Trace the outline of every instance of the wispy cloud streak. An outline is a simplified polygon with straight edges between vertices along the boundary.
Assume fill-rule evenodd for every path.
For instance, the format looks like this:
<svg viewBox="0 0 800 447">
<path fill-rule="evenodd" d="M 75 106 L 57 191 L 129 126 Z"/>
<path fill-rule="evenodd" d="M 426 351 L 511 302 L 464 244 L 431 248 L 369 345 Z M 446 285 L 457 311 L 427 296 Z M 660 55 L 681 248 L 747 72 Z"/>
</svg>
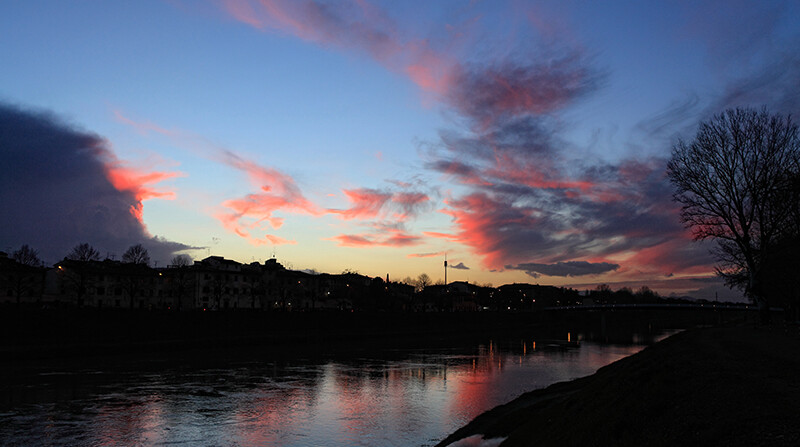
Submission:
<svg viewBox="0 0 800 447">
<path fill-rule="evenodd" d="M 335 239 L 340 245 L 353 247 L 384 246 L 408 246 L 420 243 L 421 237 L 407 234 L 403 225 L 432 207 L 431 198 L 412 183 L 392 182 L 395 186 L 391 188 L 355 188 L 342 190 L 351 207 L 342 209 L 322 207 L 308 199 L 293 177 L 278 168 L 262 165 L 231 150 L 213 143 L 202 137 L 187 131 L 166 128 L 153 122 L 133 120 L 117 109 L 114 113 L 117 120 L 141 133 L 148 134 L 152 132 L 167 138 L 174 143 L 191 151 L 241 172 L 247 179 L 254 192 L 223 201 L 213 215 L 226 230 L 256 246 L 265 245 L 297 244 L 296 240 L 281 237 L 265 231 L 282 229 L 285 221 L 283 214 L 288 213 L 316 218 L 333 215 L 347 221 L 353 221 L 371 228 L 371 232 L 354 235 L 342 235 Z M 136 190 L 144 195 L 157 193 L 149 190 Z M 120 181 L 123 185 L 126 177 L 120 177 Z"/>
<path fill-rule="evenodd" d="M 366 220 L 384 218 L 388 217 L 395 221 L 402 222 L 414 217 L 422 210 L 429 207 L 430 199 L 428 195 L 421 192 L 391 191 L 366 188 L 342 190 L 352 205 L 350 208 L 342 210 L 336 209 L 326 210 L 330 213 L 338 215 L 343 219 L 355 219 Z"/>
<path fill-rule="evenodd" d="M 336 242 L 339 246 L 348 247 L 406 247 L 418 245 L 422 243 L 422 239 L 418 236 L 410 234 L 401 229 L 386 229 L 378 233 L 346 234 L 336 236 L 329 239 Z"/>
<path fill-rule="evenodd" d="M 345 50 L 362 52 L 393 71 L 406 74 L 423 89 L 430 91 L 441 91 L 446 83 L 450 70 L 446 61 L 447 57 L 432 50 L 424 39 L 410 39 L 402 36 L 395 23 L 378 8 L 365 1 L 327 3 L 315 1 L 287 1 L 283 0 L 239 1 L 230 0 L 222 3 L 224 11 L 234 19 L 260 30 L 276 30 L 325 47 L 332 46 Z"/>
<path fill-rule="evenodd" d="M 224 151 L 220 154 L 222 162 L 246 174 L 252 185 L 261 192 L 248 194 L 243 197 L 227 200 L 221 204 L 226 210 L 217 213 L 215 217 L 222 223 L 223 227 L 243 238 L 254 245 L 297 243 L 274 235 L 253 236 L 252 232 L 261 231 L 264 223 L 276 230 L 283 225 L 284 219 L 274 214 L 279 211 L 318 216 L 323 213 L 318 207 L 305 197 L 291 177 L 275 169 L 261 166 L 230 151 Z"/>
<path fill-rule="evenodd" d="M 665 160 L 657 157 L 630 159 L 611 162 L 579 157 L 561 137 L 564 131 L 563 113 L 604 87 L 607 74 L 597 67 L 593 55 L 572 38 L 558 39 L 567 29 L 563 24 L 553 27 L 529 10 L 526 25 L 537 28 L 521 32 L 519 38 L 531 39 L 526 45 L 492 53 L 490 58 L 463 57 L 464 53 L 448 51 L 453 42 L 446 39 L 420 39 L 410 35 L 378 8 L 364 1 L 329 4 L 315 1 L 290 2 L 264 0 L 260 2 L 225 3 L 225 11 L 236 20 L 264 31 L 275 30 L 321 46 L 365 54 L 395 73 L 405 74 L 424 91 L 432 93 L 456 124 L 450 129 L 441 131 L 438 140 L 421 144 L 425 167 L 460 185 L 440 211 L 452 217 L 451 230 L 423 232 L 423 236 L 461 243 L 482 259 L 484 267 L 492 269 L 518 269 L 533 275 L 573 277 L 583 275 L 648 273 L 654 275 L 710 271 L 711 260 L 702 246 L 689 244 L 670 198 L 670 188 L 663 175 Z M 353 206 L 342 210 L 329 210 L 343 219 L 380 219 L 403 200 L 385 190 L 355 189 L 344 191 Z M 681 115 L 698 109 L 696 95 L 643 125 L 641 130 L 663 136 L 686 121 Z M 341 236 L 338 242 L 352 246 L 375 244 L 374 233 Z M 743 81 L 727 91 L 728 102 L 756 90 Z M 790 85 L 794 75 L 784 75 L 773 82 Z M 460 31 L 469 32 L 479 26 L 480 17 Z M 409 213 L 400 211 L 393 216 L 401 223 Z M 410 198 L 410 204 L 428 203 Z"/>
</svg>

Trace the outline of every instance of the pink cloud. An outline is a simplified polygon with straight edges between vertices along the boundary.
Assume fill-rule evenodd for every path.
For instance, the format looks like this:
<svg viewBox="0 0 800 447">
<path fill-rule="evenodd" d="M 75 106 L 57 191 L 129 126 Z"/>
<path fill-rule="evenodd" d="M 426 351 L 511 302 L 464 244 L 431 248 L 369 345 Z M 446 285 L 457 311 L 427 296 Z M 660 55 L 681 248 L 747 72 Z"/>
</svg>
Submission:
<svg viewBox="0 0 800 447">
<path fill-rule="evenodd" d="M 253 201 L 263 205 L 267 208 L 279 208 L 295 212 L 316 215 L 322 214 L 321 210 L 303 195 L 293 178 L 273 168 L 263 167 L 230 151 L 223 151 L 221 155 L 223 163 L 240 170 L 246 173 L 252 185 L 258 188 L 263 192 L 256 194 L 248 195 L 248 201 Z"/>
<path fill-rule="evenodd" d="M 427 232 L 423 232 L 423 235 L 430 237 L 444 239 L 451 241 L 458 241 L 461 237 L 453 234 L 439 232 L 425 231 Z"/>
<path fill-rule="evenodd" d="M 424 253 L 416 253 L 408 254 L 407 257 L 412 258 L 422 258 L 435 257 L 439 257 L 443 256 L 447 253 L 443 251 L 442 252 Z"/>
<path fill-rule="evenodd" d="M 664 275 L 678 274 L 683 275 L 697 275 L 708 274 L 712 269 L 714 262 L 709 255 L 706 247 L 695 244 L 688 238 L 677 237 L 652 246 L 639 248 L 634 255 L 625 262 L 628 267 L 639 272 L 654 273 Z"/>
<path fill-rule="evenodd" d="M 509 59 L 493 65 L 460 65 L 453 70 L 446 96 L 448 103 L 465 116 L 471 118 L 481 130 L 489 129 L 510 118 L 523 116 L 552 114 L 597 88 L 600 76 L 588 66 L 582 51 L 574 50 L 560 57 L 552 58 L 542 57 L 517 61 Z"/>
<path fill-rule="evenodd" d="M 344 219 L 370 219 L 378 217 L 385 204 L 392 199 L 392 195 L 388 193 L 366 188 L 359 188 L 361 189 L 345 190 L 343 191 L 353 206 L 345 210 L 334 210 L 336 209 L 327 210 L 331 213 L 337 214 Z"/>
<path fill-rule="evenodd" d="M 168 179 L 185 176 L 184 172 L 154 171 L 144 166 L 134 166 L 130 163 L 119 159 L 110 150 L 99 150 L 98 157 L 103 163 L 107 178 L 117 190 L 131 193 L 136 201 L 130 208 L 130 213 L 143 225 L 143 201 L 155 198 L 170 200 L 175 199 L 175 192 L 170 190 L 158 189 L 156 185 Z"/>
<path fill-rule="evenodd" d="M 264 240 L 269 243 L 273 245 L 294 244 L 298 243 L 297 242 L 293 240 L 288 240 L 275 235 L 265 234 L 264 236 Z"/>
<path fill-rule="evenodd" d="M 329 239 L 330 240 L 338 242 L 338 246 L 354 247 L 374 246 L 372 238 L 361 235 L 344 235 L 339 235 Z"/>
<path fill-rule="evenodd" d="M 453 79 L 452 74 L 457 64 L 440 54 L 436 54 L 428 49 L 424 49 L 417 59 L 405 67 L 405 72 L 412 81 L 423 90 L 443 96 L 452 88 Z"/>
<path fill-rule="evenodd" d="M 583 54 L 577 50 L 560 57 L 539 56 L 533 64 L 528 56 L 523 64 L 508 60 L 489 66 L 466 65 L 454 58 L 452 51 L 447 51 L 456 42 L 448 39 L 439 39 L 435 42 L 405 35 L 381 9 L 365 1 L 326 3 L 306 1 L 262 0 L 260 1 L 225 1 L 222 8 L 230 17 L 259 30 L 274 29 L 321 46 L 330 46 L 363 52 L 391 71 L 404 74 L 423 91 L 432 93 L 446 100 L 451 106 L 485 126 L 498 116 L 549 113 L 562 107 L 576 97 L 591 89 L 597 80 L 595 74 L 586 68 Z M 456 32 L 456 41 L 465 41 L 465 32 L 471 33 L 478 19 L 474 19 L 460 32 Z M 435 49 L 432 44 L 437 44 L 445 49 Z"/>
<path fill-rule="evenodd" d="M 400 50 L 401 45 L 393 30 L 391 21 L 386 18 L 381 11 L 365 2 L 352 3 L 344 2 L 325 4 L 313 1 L 298 1 L 272 0 L 244 1 L 225 1 L 222 8 L 233 18 L 258 29 L 272 28 L 319 45 L 335 45 L 343 48 L 363 50 L 379 60 L 385 59 Z"/>
<path fill-rule="evenodd" d="M 303 214 L 318 215 L 322 213 L 313 203 L 306 199 L 292 178 L 276 169 L 261 166 L 226 149 L 213 145 L 201 137 L 184 131 L 168 130 L 161 126 L 147 121 L 136 121 L 127 117 L 120 110 L 115 110 L 114 114 L 117 120 L 144 134 L 155 132 L 191 150 L 241 171 L 246 175 L 250 183 L 258 192 L 227 200 L 221 204 L 224 209 L 215 213 L 214 217 L 218 219 L 225 229 L 245 239 L 253 245 L 262 245 L 266 243 L 281 244 L 289 244 L 294 242 L 272 235 L 257 237 L 250 233 L 258 231 L 264 222 L 276 230 L 282 226 L 283 218 L 273 215 L 277 210 Z M 110 177 L 118 188 L 135 188 L 136 196 L 150 197 L 155 196 L 170 197 L 169 192 L 158 196 L 159 192 L 139 186 L 146 183 L 151 177 L 137 175 L 137 171 L 132 171 L 116 163 L 110 163 Z M 131 212 L 141 217 L 141 204 Z M 156 173 L 151 181 L 159 180 L 158 174 L 164 173 Z"/>
<path fill-rule="evenodd" d="M 392 197 L 392 201 L 399 204 L 403 206 L 412 207 L 422 204 L 429 201 L 429 197 L 425 194 L 421 193 L 412 193 L 400 192 L 402 193 L 397 193 Z"/>
<path fill-rule="evenodd" d="M 483 178 L 483 174 L 477 167 L 453 160 L 438 160 L 429 164 L 430 168 L 437 170 L 448 176 L 456 177 L 462 184 L 480 186 L 490 186 L 493 184 Z"/>
<path fill-rule="evenodd" d="M 346 220 L 392 219 L 397 222 L 403 222 L 414 216 L 430 202 L 429 197 L 424 193 L 405 191 L 395 192 L 366 188 L 343 190 L 351 205 L 348 209 L 322 209 L 307 199 L 292 177 L 277 169 L 260 165 L 229 150 L 213 145 L 201 137 L 188 132 L 169 130 L 152 123 L 135 121 L 128 118 L 119 111 L 114 112 L 118 120 L 143 133 L 155 132 L 208 157 L 243 172 L 256 192 L 225 200 L 221 205 L 221 209 L 214 214 L 224 228 L 255 245 L 296 243 L 273 235 L 257 236 L 264 225 L 277 229 L 283 226 L 284 218 L 275 213 L 284 212 L 319 217 L 332 213 Z M 372 245 L 407 245 L 415 242 L 414 238 L 405 238 L 400 234 L 393 233 L 391 237 L 370 238 Z M 342 240 L 350 246 L 358 245 L 358 238 Z M 155 191 L 140 189 L 140 193 L 153 195 Z"/>
<path fill-rule="evenodd" d="M 410 246 L 417 245 L 421 243 L 421 238 L 404 232 L 400 230 L 391 231 L 388 237 L 382 241 L 382 245 L 398 247 Z"/>
<path fill-rule="evenodd" d="M 232 212 L 226 213 L 222 212 L 214 215 L 222 224 L 225 229 L 237 235 L 245 240 L 252 245 L 257 246 L 268 244 L 276 245 L 291 244 L 296 244 L 295 240 L 288 240 L 278 236 L 268 234 L 264 234 L 261 238 L 251 235 L 247 225 L 242 223 L 242 219 L 248 217 L 247 213 Z"/>
<path fill-rule="evenodd" d="M 448 47 L 452 43 L 441 39 L 423 40 L 407 34 L 379 8 L 365 1 L 326 3 L 311 1 L 263 0 L 259 2 L 225 2 L 222 7 L 230 17 L 262 31 L 276 30 L 323 47 L 364 53 L 392 72 L 401 73 L 454 111 L 472 133 L 467 137 L 441 135 L 446 156 L 434 153 L 427 167 L 456 178 L 469 192 L 448 202 L 445 212 L 452 217 L 452 232 L 427 232 L 422 235 L 464 244 L 483 259 L 484 266 L 495 269 L 511 263 L 532 266 L 580 266 L 570 263 L 640 250 L 640 255 L 616 270 L 615 275 L 636 268 L 682 271 L 695 268 L 690 262 L 671 261 L 667 248 L 679 251 L 685 241 L 669 247 L 662 242 L 679 228 L 669 211 L 673 207 L 653 205 L 671 201 L 658 173 L 660 161 L 649 163 L 624 162 L 617 166 L 586 166 L 562 156 L 562 142 L 557 139 L 559 123 L 554 117 L 577 100 L 599 89 L 603 75 L 593 67 L 590 55 L 574 42 L 547 48 L 534 41 L 535 53 L 501 53 L 495 60 L 483 64 L 462 60 Z M 261 193 L 226 202 L 237 216 L 261 215 L 254 221 L 281 225 L 272 212 L 277 209 L 313 214 L 332 213 L 346 220 L 392 219 L 403 222 L 431 204 L 426 195 L 402 194 L 363 188 L 344 191 L 351 205 L 347 209 L 321 211 L 304 202 L 305 198 L 290 191 L 293 182 L 280 181 L 274 172 L 246 171 L 274 179 Z M 380 232 L 337 236 L 334 240 L 349 247 L 408 243 L 409 239 Z M 527 18 L 548 41 L 564 35 L 563 25 L 553 28 L 538 14 Z"/>
<path fill-rule="evenodd" d="M 418 213 L 420 209 L 424 207 L 430 203 L 430 199 L 426 194 L 417 192 L 401 192 L 393 195 L 392 202 L 398 206 L 399 210 L 392 216 L 399 221 L 405 221 Z"/>
<path fill-rule="evenodd" d="M 240 1 L 227 0 L 223 4 L 223 10 L 232 18 L 260 30 L 271 29 L 278 30 L 306 41 L 322 46 L 333 46 L 348 50 L 362 51 L 391 71 L 405 74 L 425 91 L 443 93 L 447 88 L 447 80 L 453 64 L 446 55 L 433 51 L 425 40 L 403 37 L 392 20 L 379 8 L 366 1 L 324 3 L 313 1 L 286 1 L 282 0 Z"/>
<path fill-rule="evenodd" d="M 386 217 L 390 213 L 393 220 L 403 222 L 416 215 L 431 199 L 425 194 L 417 192 L 392 192 L 366 188 L 343 190 L 352 205 L 350 208 L 342 210 L 330 209 L 326 211 L 337 215 L 343 219 L 349 220 L 353 219 L 366 220 Z"/>
<path fill-rule="evenodd" d="M 589 181 L 565 179 L 559 179 L 557 171 L 546 163 L 536 163 L 530 160 L 504 155 L 496 157 L 496 164 L 485 171 L 486 176 L 539 189 L 551 189 L 572 190 L 586 193 L 594 189 L 595 184 Z"/>
<path fill-rule="evenodd" d="M 515 244 L 517 239 L 525 236 L 525 232 L 531 233 L 537 226 L 538 220 L 529 209 L 511 206 L 497 201 L 483 193 L 474 193 L 461 199 L 450 201 L 451 208 L 442 211 L 453 218 L 454 225 L 459 229 L 452 240 L 468 246 L 482 256 L 484 265 L 490 268 L 500 268 L 512 258 L 514 252 L 508 244 Z"/>
<path fill-rule="evenodd" d="M 376 246 L 391 247 L 404 247 L 418 245 L 422 242 L 421 238 L 407 233 L 398 229 L 391 229 L 378 234 L 360 234 L 350 235 L 344 234 L 328 239 L 338 243 L 339 246 L 352 247 L 372 247 Z"/>
<path fill-rule="evenodd" d="M 324 214 L 321 210 L 304 196 L 299 188 L 291 177 L 273 168 L 264 167 L 243 158 L 229 151 L 224 151 L 220 154 L 222 162 L 245 173 L 253 186 L 261 192 L 248 194 L 244 197 L 227 200 L 221 204 L 226 210 L 216 213 L 215 217 L 222 223 L 223 227 L 245 239 L 252 244 L 259 245 L 267 243 L 277 244 L 296 243 L 273 235 L 266 235 L 260 238 L 252 235 L 252 231 L 258 231 L 264 222 L 275 229 L 281 228 L 284 219 L 273 214 L 280 211 L 317 216 Z"/>
<path fill-rule="evenodd" d="M 233 0 L 223 0 L 222 4 L 224 10 L 234 18 L 234 19 L 256 28 L 260 29 L 264 27 L 264 23 L 257 17 L 256 12 L 249 1 Z"/>
</svg>

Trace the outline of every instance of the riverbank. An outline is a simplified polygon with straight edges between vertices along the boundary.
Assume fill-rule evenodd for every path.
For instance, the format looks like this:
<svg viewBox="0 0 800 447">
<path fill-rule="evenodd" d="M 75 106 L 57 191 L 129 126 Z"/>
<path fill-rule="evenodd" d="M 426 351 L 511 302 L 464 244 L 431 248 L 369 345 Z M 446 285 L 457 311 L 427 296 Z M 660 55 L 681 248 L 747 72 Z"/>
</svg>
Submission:
<svg viewBox="0 0 800 447">
<path fill-rule="evenodd" d="M 430 346 L 439 342 L 447 344 L 453 339 L 486 339 L 516 336 L 566 340 L 568 333 L 601 342 L 631 343 L 633 334 L 651 336 L 670 329 L 690 327 L 700 324 L 715 324 L 722 320 L 743 319 L 742 311 L 718 312 L 714 310 L 640 310 L 541 312 L 396 313 L 372 312 L 173 312 L 90 309 L 21 311 L 0 308 L 0 366 L 30 361 L 49 361 L 112 355 L 134 356 L 193 351 L 227 350 L 252 347 L 277 351 L 300 349 L 330 353 L 349 347 L 382 349 L 395 346 Z"/>
<path fill-rule="evenodd" d="M 673 336 L 634 355 L 602 368 L 594 375 L 527 393 L 511 402 L 488 411 L 438 444 L 444 446 L 643 446 L 708 445 L 731 446 L 800 446 L 800 335 L 796 326 L 755 327 L 750 325 L 692 329 Z M 481 443 L 478 434 L 495 441 Z"/>
</svg>

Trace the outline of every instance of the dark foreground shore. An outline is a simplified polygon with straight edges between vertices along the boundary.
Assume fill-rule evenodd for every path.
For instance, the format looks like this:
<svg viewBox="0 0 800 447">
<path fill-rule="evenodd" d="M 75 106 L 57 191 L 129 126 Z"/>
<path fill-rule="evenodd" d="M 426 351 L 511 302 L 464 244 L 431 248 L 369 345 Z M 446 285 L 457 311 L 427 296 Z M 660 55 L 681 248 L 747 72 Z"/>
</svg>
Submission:
<svg viewBox="0 0 800 447">
<path fill-rule="evenodd" d="M 601 369 L 594 375 L 527 393 L 511 402 L 488 411 L 437 445 L 446 446 L 464 438 L 470 438 L 455 445 L 498 445 L 499 439 L 488 443 L 480 441 L 479 434 L 486 438 L 506 438 L 500 446 L 682 446 L 686 445 L 721 446 L 800 446 L 800 338 L 796 327 L 749 327 L 720 327 L 688 330 Z"/>
</svg>

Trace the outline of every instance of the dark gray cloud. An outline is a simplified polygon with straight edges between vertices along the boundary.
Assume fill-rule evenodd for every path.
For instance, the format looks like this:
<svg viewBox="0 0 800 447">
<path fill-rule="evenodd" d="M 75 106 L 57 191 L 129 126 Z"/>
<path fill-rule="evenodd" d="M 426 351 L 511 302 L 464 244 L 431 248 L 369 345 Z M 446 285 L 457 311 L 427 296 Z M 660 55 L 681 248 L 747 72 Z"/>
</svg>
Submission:
<svg viewBox="0 0 800 447">
<path fill-rule="evenodd" d="M 440 138 L 442 143 L 449 151 L 462 157 L 478 158 L 484 160 L 490 159 L 499 152 L 512 155 L 549 155 L 552 148 L 558 145 L 556 134 L 559 127 L 556 121 L 546 116 L 535 115 L 527 115 L 501 119 L 493 122 L 482 131 L 472 132 L 466 135 L 450 130 L 440 130 Z"/>
<path fill-rule="evenodd" d="M 560 110 L 587 96 L 602 86 L 604 76 L 582 52 L 566 50 L 562 59 L 555 58 L 539 63 L 500 63 L 485 67 L 472 66 L 456 77 L 448 99 L 451 106 L 468 124 L 464 130 L 441 130 L 438 143 L 427 145 L 427 167 L 458 180 L 468 191 L 448 200 L 446 212 L 453 217 L 455 240 L 472 248 L 489 268 L 527 264 L 554 273 L 579 272 L 571 262 L 601 261 L 605 257 L 623 256 L 629 259 L 622 270 L 635 270 L 666 274 L 713 263 L 705 248 L 690 243 L 680 222 L 678 208 L 671 200 L 672 189 L 665 175 L 666 158 L 671 138 L 700 114 L 699 96 L 691 94 L 641 123 L 635 130 L 652 146 L 632 157 L 614 162 L 575 158 L 569 144 L 561 138 L 566 126 L 559 118 Z M 530 268 L 528 274 L 547 274 Z M 642 252 L 642 256 L 630 257 L 632 252 Z M 679 260 L 672 254 L 689 255 Z"/>
<path fill-rule="evenodd" d="M 596 90 L 605 78 L 600 71 L 596 70 L 586 54 L 578 50 L 565 50 L 559 56 L 549 57 L 543 54 L 514 58 L 508 58 L 493 64 L 469 64 L 460 66 L 455 71 L 451 87 L 446 99 L 460 114 L 471 119 L 474 125 L 483 128 L 493 125 L 499 120 L 528 115 L 542 115 L 554 112 L 577 99 Z"/>
<path fill-rule="evenodd" d="M 464 270 L 468 270 L 471 269 L 462 263 L 464 262 L 460 262 L 457 264 L 448 266 L 452 269 Z"/>
<path fill-rule="evenodd" d="M 559 262 L 551 264 L 533 263 L 524 263 L 516 265 L 506 265 L 505 269 L 521 270 L 530 276 L 537 278 L 541 275 L 552 276 L 573 277 L 600 274 L 619 269 L 618 264 L 604 262 L 596 263 L 592 263 L 585 261 L 569 261 L 567 262 Z"/>
<path fill-rule="evenodd" d="M 107 141 L 92 133 L 76 129 L 50 113 L 26 110 L 0 102 L 0 155 L 3 161 L 0 170 L 0 250 L 15 249 L 25 243 L 37 249 L 45 262 L 52 263 L 61 259 L 78 243 L 88 242 L 104 254 L 115 254 L 118 259 L 129 246 L 141 242 L 150 252 L 151 258 L 165 265 L 175 251 L 193 248 L 182 244 L 151 236 L 131 212 L 132 208 L 142 205 L 132 192 L 117 190 L 109 180 L 104 162 L 110 154 Z"/>
<path fill-rule="evenodd" d="M 483 257 L 486 266 L 499 266 L 529 261 L 544 265 L 587 259 L 596 259 L 633 251 L 647 253 L 633 259 L 634 268 L 664 274 L 713 263 L 706 246 L 689 243 L 678 215 L 678 208 L 671 200 L 671 188 L 664 174 L 666 159 L 627 160 L 616 164 L 573 162 L 569 168 L 572 175 L 557 171 L 558 163 L 540 173 L 529 157 L 519 157 L 504 170 L 475 161 L 470 167 L 459 171 L 471 175 L 462 179 L 480 178 L 484 182 L 462 181 L 470 186 L 471 193 L 448 201 L 448 213 L 454 218 L 456 240 L 470 247 Z"/>
</svg>

